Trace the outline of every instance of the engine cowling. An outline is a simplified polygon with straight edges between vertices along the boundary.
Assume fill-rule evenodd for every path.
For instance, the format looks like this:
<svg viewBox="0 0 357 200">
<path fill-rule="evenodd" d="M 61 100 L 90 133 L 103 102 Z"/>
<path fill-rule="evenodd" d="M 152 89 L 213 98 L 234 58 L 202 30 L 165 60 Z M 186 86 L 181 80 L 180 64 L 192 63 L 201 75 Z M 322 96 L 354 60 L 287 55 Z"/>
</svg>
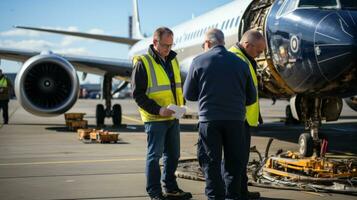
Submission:
<svg viewBox="0 0 357 200">
<path fill-rule="evenodd" d="M 29 112 L 35 115 L 44 116 L 55 116 L 64 113 L 72 107 L 78 98 L 79 82 L 75 69 L 66 59 L 54 54 L 42 54 L 33 57 L 26 61 L 18 74 L 17 74 L 15 82 L 15 92 L 18 100 L 23 107 Z"/>
</svg>

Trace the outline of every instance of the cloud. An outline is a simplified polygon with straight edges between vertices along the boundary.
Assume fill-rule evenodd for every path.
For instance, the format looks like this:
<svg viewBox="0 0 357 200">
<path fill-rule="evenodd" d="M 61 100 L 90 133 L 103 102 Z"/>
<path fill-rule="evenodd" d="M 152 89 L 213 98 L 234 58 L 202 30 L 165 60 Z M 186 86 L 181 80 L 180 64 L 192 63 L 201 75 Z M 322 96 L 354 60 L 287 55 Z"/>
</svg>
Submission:
<svg viewBox="0 0 357 200">
<path fill-rule="evenodd" d="M 87 41 L 85 42 L 90 42 L 90 40 L 84 40 L 83 38 L 63 35 L 63 36 L 59 42 L 53 42 L 42 39 L 23 39 L 24 36 L 31 37 L 37 37 L 41 35 L 41 38 L 46 38 L 50 33 L 39 32 L 27 30 L 19 29 L 7 30 L 9 31 L 0 32 L 0 36 L 17 36 L 22 37 L 23 40 L 0 40 L 0 47 L 20 49 L 37 51 L 50 50 L 54 52 L 63 54 L 84 55 L 90 55 L 90 52 L 86 48 L 80 47 L 72 47 L 76 43 Z M 78 32 L 78 27 L 72 26 L 62 28 L 64 27 L 40 27 L 42 28 Z M 98 34 L 104 34 L 103 30 L 97 28 L 93 28 L 85 33 Z M 46 37 L 44 36 L 46 33 Z"/>
<path fill-rule="evenodd" d="M 41 50 L 45 50 L 51 49 L 56 46 L 55 44 L 44 40 L 23 40 L 19 41 L 9 40 L 3 40 L 5 41 L 0 40 L 0 46 L 3 47 L 9 48 L 24 49 L 28 49 L 37 51 Z"/>
<path fill-rule="evenodd" d="M 95 34 L 105 34 L 105 33 L 102 29 L 94 28 L 92 30 L 91 28 L 88 32 L 88 33 Z"/>
<path fill-rule="evenodd" d="M 83 48 L 67 48 L 65 49 L 61 49 L 55 50 L 53 51 L 60 54 L 75 55 L 90 55 L 90 53 L 87 49 Z"/>
<path fill-rule="evenodd" d="M 37 37 L 41 35 L 41 33 L 36 31 L 27 30 L 21 29 L 12 29 L 7 31 L 1 32 L 0 31 L 0 36 L 9 36 L 7 37 L 16 36 L 24 36 Z"/>
</svg>

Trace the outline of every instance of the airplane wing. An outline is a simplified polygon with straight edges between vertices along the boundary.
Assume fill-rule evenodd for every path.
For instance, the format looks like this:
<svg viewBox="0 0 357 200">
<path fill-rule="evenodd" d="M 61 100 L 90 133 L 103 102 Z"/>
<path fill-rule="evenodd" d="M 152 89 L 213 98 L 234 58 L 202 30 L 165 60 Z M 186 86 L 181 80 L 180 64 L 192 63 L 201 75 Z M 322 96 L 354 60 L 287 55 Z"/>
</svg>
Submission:
<svg viewBox="0 0 357 200">
<path fill-rule="evenodd" d="M 109 73 L 118 76 L 122 79 L 129 80 L 131 75 L 132 69 L 132 63 L 130 60 L 122 59 L 114 59 L 97 57 L 77 56 L 58 54 L 56 54 L 70 62 L 77 71 L 80 71 L 100 75 L 104 75 L 105 73 Z M 41 52 L 22 50 L 13 49 L 5 48 L 0 48 L 0 59 L 12 60 L 13 61 L 24 62 L 30 58 L 37 55 L 41 54 Z"/>
<path fill-rule="evenodd" d="M 130 38 L 113 36 L 96 34 L 92 34 L 79 32 L 67 31 L 50 29 L 33 27 L 21 26 L 15 26 L 15 28 L 31 30 L 45 32 L 54 33 L 64 35 L 76 36 L 79 37 L 93 39 L 105 41 L 118 43 L 125 44 L 132 46 L 133 45 L 140 40 L 138 39 Z"/>
</svg>

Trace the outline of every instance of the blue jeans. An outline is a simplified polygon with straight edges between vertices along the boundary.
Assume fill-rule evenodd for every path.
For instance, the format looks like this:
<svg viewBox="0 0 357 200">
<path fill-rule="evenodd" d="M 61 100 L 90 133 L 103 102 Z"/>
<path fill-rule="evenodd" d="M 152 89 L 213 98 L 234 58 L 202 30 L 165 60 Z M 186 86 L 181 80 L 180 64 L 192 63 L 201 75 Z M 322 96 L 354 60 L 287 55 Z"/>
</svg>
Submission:
<svg viewBox="0 0 357 200">
<path fill-rule="evenodd" d="M 144 124 L 147 135 L 147 148 L 146 171 L 147 182 L 146 185 L 146 189 L 150 197 L 153 197 L 162 194 L 161 184 L 160 179 L 161 179 L 161 175 L 159 163 L 160 158 L 163 157 L 163 174 L 162 179 L 163 185 L 166 191 L 170 191 L 178 189 L 175 173 L 180 155 L 180 129 L 178 120 L 172 120 L 168 121 L 152 122 L 147 122 Z"/>
<path fill-rule="evenodd" d="M 200 122 L 199 127 L 198 156 L 199 163 L 204 172 L 206 180 L 206 184 L 205 193 L 209 200 L 237 199 L 241 197 L 240 186 L 241 188 L 241 176 L 245 162 L 246 152 L 244 137 L 244 128 L 243 121 L 233 120 L 224 120 L 218 121 Z M 221 173 L 222 153 L 222 148 L 224 151 L 224 156 L 225 160 L 223 168 L 224 168 L 224 173 L 223 178 Z"/>
</svg>

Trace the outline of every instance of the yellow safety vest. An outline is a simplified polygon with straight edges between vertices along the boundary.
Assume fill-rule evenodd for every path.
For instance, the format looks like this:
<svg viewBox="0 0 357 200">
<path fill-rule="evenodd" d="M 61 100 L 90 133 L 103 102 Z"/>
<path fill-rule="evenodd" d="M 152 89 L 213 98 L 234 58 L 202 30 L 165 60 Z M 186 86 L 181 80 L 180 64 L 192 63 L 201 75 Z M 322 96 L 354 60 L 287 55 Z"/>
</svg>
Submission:
<svg viewBox="0 0 357 200">
<path fill-rule="evenodd" d="M 0 81 L 0 87 L 6 88 L 8 84 L 7 81 L 6 77 L 4 75 L 3 77 Z"/>
<path fill-rule="evenodd" d="M 171 88 L 170 80 L 166 72 L 162 66 L 156 62 L 154 58 L 151 55 L 147 54 L 146 55 L 138 56 L 134 57 L 133 64 L 135 64 L 139 60 L 141 60 L 145 67 L 148 77 L 146 94 L 149 98 L 153 100 L 162 107 L 166 107 L 171 104 L 175 104 L 181 107 L 184 103 L 181 79 L 179 66 L 178 62 L 176 58 L 171 61 L 172 66 L 174 75 L 176 90 L 176 101 Z M 143 122 L 173 120 L 175 117 L 165 117 L 158 115 L 154 115 L 149 113 L 143 109 L 139 107 L 139 111 Z"/>
<path fill-rule="evenodd" d="M 259 109 L 258 90 L 258 83 L 256 74 L 254 69 L 250 61 L 249 60 L 240 49 L 235 46 L 234 46 L 230 48 L 229 51 L 235 54 L 245 62 L 249 65 L 250 72 L 254 83 L 255 89 L 256 87 L 257 97 L 256 102 L 251 105 L 247 106 L 246 107 L 246 119 L 249 125 L 254 127 L 258 126 L 259 116 Z"/>
</svg>

